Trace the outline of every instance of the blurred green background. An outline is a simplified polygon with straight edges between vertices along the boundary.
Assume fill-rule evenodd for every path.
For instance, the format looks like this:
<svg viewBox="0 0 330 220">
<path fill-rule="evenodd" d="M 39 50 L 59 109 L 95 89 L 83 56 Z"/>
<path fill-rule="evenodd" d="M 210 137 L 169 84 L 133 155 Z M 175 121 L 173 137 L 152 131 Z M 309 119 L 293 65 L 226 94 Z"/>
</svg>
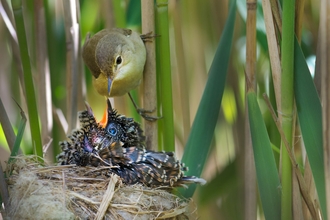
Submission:
<svg viewBox="0 0 330 220">
<path fill-rule="evenodd" d="M 81 94 L 77 94 L 78 100 L 76 104 L 71 102 L 67 74 L 69 68 L 65 23 L 65 1 L 23 1 L 23 12 L 32 72 L 39 113 L 43 111 L 50 120 L 48 125 L 41 124 L 43 146 L 50 144 L 45 156 L 51 165 L 60 151 L 58 142 L 66 138 L 64 127 L 73 128 L 77 125 L 70 125 L 70 112 L 73 104 L 78 111 L 84 110 L 84 102 L 87 101 L 93 109 L 97 118 L 101 119 L 105 106 L 105 100 L 93 88 L 89 71 L 82 63 L 74 82 L 80 87 Z M 208 191 L 199 186 L 193 198 L 192 210 L 198 207 L 194 215 L 204 219 L 244 219 L 244 205 L 250 202 L 244 199 L 244 175 L 242 170 L 245 139 L 245 100 L 246 30 L 246 1 L 238 0 L 236 4 L 236 17 L 231 54 L 222 102 L 214 133 L 211 149 L 201 177 L 208 181 L 215 180 L 215 188 L 210 187 Z M 182 158 L 183 152 L 190 130 L 184 124 L 192 125 L 205 87 L 210 67 L 229 12 L 229 1 L 208 0 L 200 1 L 178 0 L 168 0 L 169 31 L 173 102 L 175 145 L 175 150 L 178 158 Z M 0 24 L 0 96 L 15 133 L 21 120 L 20 111 L 15 102 L 19 104 L 27 115 L 28 112 L 20 78 L 20 67 L 14 49 L 16 43 L 13 39 L 10 24 L 13 19 L 12 11 L 5 8 L 6 4 L 10 6 L 11 2 L 2 0 Z M 141 32 L 141 10 L 139 1 L 101 0 L 94 1 L 82 0 L 76 2 L 78 6 L 75 17 L 78 23 L 80 48 L 88 32 L 95 33 L 104 28 L 127 27 Z M 272 98 L 273 92 L 268 48 L 261 5 L 261 1 L 257 1 L 257 41 L 256 66 L 257 94 L 259 98 L 265 92 Z M 314 70 L 319 18 L 319 1 L 305 0 L 301 45 L 312 74 Z M 122 114 L 143 122 L 136 114 L 127 95 L 114 100 L 114 107 Z M 1 127 L 0 138 L 0 156 L 3 167 L 10 154 L 7 142 Z M 23 153 L 32 154 L 31 134 L 27 124 L 21 146 Z M 267 126 L 272 127 L 272 120 L 262 99 L 259 104 Z M 36 43 L 43 40 L 48 52 L 40 56 Z M 270 138 L 278 136 L 270 141 L 279 148 L 278 135 L 276 131 Z M 42 4 L 45 18 L 37 16 L 37 8 Z M 42 94 L 50 95 L 50 102 L 38 101 Z M 46 84 L 46 90 L 42 90 L 41 73 L 50 84 Z M 258 205 L 257 219 L 263 219 L 262 208 Z M 142 86 L 135 92 L 142 103 Z M 41 30 L 36 27 L 39 21 L 44 21 L 45 29 Z M 297 152 L 298 159 L 302 164 L 301 153 Z M 38 32 L 45 32 L 45 36 L 40 38 Z M 274 156 L 278 161 L 279 154 L 274 151 Z M 46 66 L 40 67 L 38 62 L 43 62 Z M 185 82 L 180 78 L 180 74 L 184 75 Z M 79 56 L 77 62 L 82 62 Z"/>
</svg>

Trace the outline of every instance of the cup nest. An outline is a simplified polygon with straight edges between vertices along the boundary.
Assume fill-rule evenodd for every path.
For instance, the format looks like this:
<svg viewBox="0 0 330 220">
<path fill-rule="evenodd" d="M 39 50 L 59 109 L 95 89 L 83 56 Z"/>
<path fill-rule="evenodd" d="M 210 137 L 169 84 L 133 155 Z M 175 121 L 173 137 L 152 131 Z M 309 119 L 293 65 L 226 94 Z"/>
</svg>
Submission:
<svg viewBox="0 0 330 220">
<path fill-rule="evenodd" d="M 169 188 L 151 188 L 140 185 L 123 185 L 118 175 L 107 176 L 102 174 L 110 167 L 81 167 L 73 165 L 59 166 L 52 166 L 41 164 L 36 156 L 17 156 L 13 163 L 8 164 L 6 172 L 9 177 L 7 182 L 9 191 L 9 207 L 6 208 L 5 219 L 112 219 L 180 219 L 188 219 L 195 214 L 195 206 L 189 200 L 183 199 L 171 193 Z M 193 213 L 189 212 L 193 208 Z"/>
</svg>

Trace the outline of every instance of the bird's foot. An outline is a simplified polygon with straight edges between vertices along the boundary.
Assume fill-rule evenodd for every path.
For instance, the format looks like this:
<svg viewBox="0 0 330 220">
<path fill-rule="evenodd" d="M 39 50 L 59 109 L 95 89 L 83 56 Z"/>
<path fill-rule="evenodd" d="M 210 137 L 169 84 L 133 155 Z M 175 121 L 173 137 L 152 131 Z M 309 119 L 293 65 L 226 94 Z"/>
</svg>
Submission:
<svg viewBox="0 0 330 220">
<path fill-rule="evenodd" d="M 147 115 L 151 113 L 152 113 L 157 109 L 149 110 L 140 108 L 136 108 L 137 111 L 139 115 L 140 115 L 145 119 L 149 121 L 155 121 L 162 118 L 162 117 Z"/>
<path fill-rule="evenodd" d="M 130 92 L 128 92 L 129 97 L 131 100 L 138 114 L 142 116 L 145 119 L 149 121 L 155 121 L 163 117 L 154 116 L 146 115 L 152 113 L 157 109 L 155 107 L 153 110 L 149 110 L 143 109 L 138 107 L 133 98 Z"/>
<path fill-rule="evenodd" d="M 153 40 L 153 38 L 158 37 L 160 36 L 158 35 L 153 34 L 152 30 L 151 32 L 149 32 L 145 34 L 140 35 L 140 36 L 144 43 L 145 42 L 152 42 Z"/>
</svg>

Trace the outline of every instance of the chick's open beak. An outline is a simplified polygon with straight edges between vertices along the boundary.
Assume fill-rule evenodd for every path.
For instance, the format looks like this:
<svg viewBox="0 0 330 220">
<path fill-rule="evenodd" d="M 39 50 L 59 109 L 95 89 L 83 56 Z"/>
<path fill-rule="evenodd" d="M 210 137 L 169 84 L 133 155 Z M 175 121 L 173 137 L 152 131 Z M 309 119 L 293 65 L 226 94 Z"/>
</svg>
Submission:
<svg viewBox="0 0 330 220">
<path fill-rule="evenodd" d="M 109 98 L 107 98 L 107 108 L 105 110 L 102 118 L 99 122 L 100 126 L 102 126 L 104 128 L 106 127 L 108 123 L 108 119 L 109 115 L 111 115 L 113 112 L 112 106 Z"/>
</svg>

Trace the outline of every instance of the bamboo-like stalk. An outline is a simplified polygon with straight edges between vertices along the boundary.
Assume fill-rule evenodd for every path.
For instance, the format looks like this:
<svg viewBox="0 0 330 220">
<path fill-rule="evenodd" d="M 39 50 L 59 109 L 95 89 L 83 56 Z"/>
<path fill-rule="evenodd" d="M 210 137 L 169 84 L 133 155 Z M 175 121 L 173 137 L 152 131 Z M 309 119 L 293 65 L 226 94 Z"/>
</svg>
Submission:
<svg viewBox="0 0 330 220">
<path fill-rule="evenodd" d="M 47 37 L 46 33 L 45 20 L 44 7 L 43 0 L 34 1 L 35 14 L 36 40 L 35 38 L 36 48 L 36 61 L 38 80 L 38 88 L 39 100 L 38 105 L 40 113 L 40 118 L 42 130 L 41 129 L 42 138 L 42 142 L 44 146 L 47 143 L 51 134 L 53 126 L 52 109 L 51 91 L 50 74 L 48 58 Z"/>
<path fill-rule="evenodd" d="M 323 130 L 323 146 L 324 152 L 325 180 L 326 192 L 327 204 L 326 211 L 327 209 L 328 220 L 330 215 L 330 86 L 330 78 L 329 74 L 330 70 L 330 53 L 329 49 L 330 27 L 329 17 L 330 9 L 330 3 L 326 0 L 322 0 L 320 3 L 320 21 L 319 32 L 320 46 L 318 47 L 319 51 L 317 59 L 319 59 L 320 68 L 321 74 L 321 94 Z"/>
<path fill-rule="evenodd" d="M 160 36 L 156 43 L 157 49 L 156 55 L 157 63 L 157 75 L 159 75 L 160 83 L 160 99 L 157 103 L 161 103 L 162 110 L 161 113 L 162 119 L 159 120 L 160 122 L 159 126 L 162 125 L 163 141 L 165 151 L 175 151 L 174 142 L 174 128 L 173 113 L 172 90 L 171 69 L 170 54 L 169 35 L 168 12 L 168 0 L 156 0 L 156 10 L 157 14 L 156 17 L 156 28 L 157 32 Z"/>
<path fill-rule="evenodd" d="M 275 22 L 272 14 L 272 10 L 270 2 L 266 0 L 263 0 L 262 2 L 264 17 L 266 29 L 268 46 L 270 52 L 269 54 L 272 72 L 276 102 L 278 111 L 280 111 L 281 107 L 281 87 L 280 89 L 281 81 L 281 68 L 280 57 L 279 46 L 277 42 L 275 27 L 274 27 Z"/>
<path fill-rule="evenodd" d="M 147 53 L 147 57 L 145 66 L 144 71 L 144 108 L 148 110 L 155 110 L 150 115 L 155 117 L 157 112 L 156 110 L 157 104 L 157 98 L 156 75 L 156 69 L 155 44 L 155 40 L 145 42 Z M 152 0 L 145 0 L 141 2 L 142 18 L 142 34 L 151 33 L 155 33 L 155 24 L 154 1 Z M 146 149 L 156 149 L 158 130 L 157 132 L 157 122 L 149 121 L 144 119 L 145 123 Z"/>
<path fill-rule="evenodd" d="M 293 216 L 295 220 L 303 219 L 303 210 L 304 206 L 302 204 L 301 198 L 300 189 L 297 177 L 293 176 L 292 182 L 293 180 L 293 196 L 292 194 L 293 202 Z M 297 38 L 300 43 L 301 40 L 301 36 L 302 26 L 304 11 L 304 4 L 305 0 L 296 0 L 295 29 L 295 33 Z M 300 129 L 298 129 L 294 128 L 295 132 L 294 137 L 294 142 L 292 143 L 299 143 L 300 136 Z M 307 194 L 311 193 L 308 189 L 310 188 L 308 187 L 306 183 L 306 188 Z M 295 119 L 296 121 L 296 117 L 294 117 L 294 124 L 296 124 Z M 307 156 L 306 159 L 307 161 Z"/>
<path fill-rule="evenodd" d="M 25 91 L 24 92 L 27 105 L 28 109 L 28 116 L 30 124 L 30 128 L 32 139 L 32 144 L 35 154 L 41 158 L 43 157 L 42 145 L 41 140 L 39 121 L 39 117 L 37 108 L 37 104 L 36 100 L 33 80 L 30 61 L 26 37 L 22 6 L 22 0 L 12 0 L 12 7 L 13 9 L 19 46 L 20 50 L 20 55 L 22 60 L 22 64 L 24 76 Z"/>
<path fill-rule="evenodd" d="M 65 22 L 66 42 L 66 67 L 67 76 L 66 80 L 67 94 L 67 119 L 69 126 L 69 131 L 76 127 L 77 119 L 78 90 L 78 85 L 79 81 L 78 72 L 79 68 L 78 59 L 78 48 L 80 44 L 79 39 L 79 26 L 77 20 L 77 14 L 76 10 L 77 8 L 75 0 L 68 0 L 70 1 L 63 0 L 63 5 Z"/>
<path fill-rule="evenodd" d="M 294 39 L 295 5 L 295 0 L 287 0 L 283 2 L 283 12 L 282 33 L 281 56 L 282 71 L 281 82 L 281 95 L 282 93 L 281 101 L 282 107 L 280 115 L 282 116 L 282 129 L 288 142 L 290 146 L 292 146 L 293 126 L 294 97 L 293 78 L 294 73 L 293 69 L 294 65 Z M 292 168 L 289 156 L 287 151 L 283 145 L 283 141 L 282 139 L 281 156 L 281 174 L 282 186 L 281 215 L 282 219 L 292 219 Z"/>
<path fill-rule="evenodd" d="M 248 113 L 248 109 L 246 106 L 245 111 L 245 136 L 244 159 L 244 197 L 244 215 L 246 220 L 252 219 L 250 220 L 256 219 L 257 194 L 256 183 L 256 175 L 255 166 L 252 143 Z M 255 78 L 256 70 L 256 12 L 257 4 L 256 0 L 246 0 L 247 11 L 246 32 L 246 91 L 252 90 L 256 90 L 256 76 Z"/>
</svg>

